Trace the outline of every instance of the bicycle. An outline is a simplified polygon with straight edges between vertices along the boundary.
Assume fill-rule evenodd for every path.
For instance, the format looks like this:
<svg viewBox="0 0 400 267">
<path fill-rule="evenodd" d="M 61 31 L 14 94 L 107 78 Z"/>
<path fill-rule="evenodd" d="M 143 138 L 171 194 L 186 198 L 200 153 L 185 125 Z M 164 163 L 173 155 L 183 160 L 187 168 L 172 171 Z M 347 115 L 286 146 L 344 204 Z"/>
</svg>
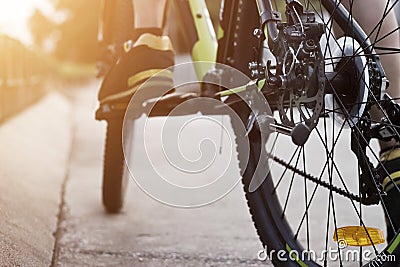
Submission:
<svg viewBox="0 0 400 267">
<path fill-rule="evenodd" d="M 239 163 L 247 201 L 257 232 L 275 266 L 330 266 L 336 262 L 326 257 L 319 259 L 313 258 L 312 251 L 327 251 L 332 244 L 338 251 L 337 266 L 350 263 L 339 252 L 344 252 L 343 241 L 348 245 L 357 247 L 361 255 L 367 246 L 372 247 L 372 258 L 366 259 L 360 258 L 356 264 L 360 266 L 398 266 L 390 260 L 400 256 L 400 234 L 387 211 L 385 201 L 386 195 L 378 175 L 391 176 L 381 163 L 370 140 L 388 141 L 393 139 L 399 141 L 400 106 L 386 92 L 388 81 L 379 56 L 400 52 L 399 47 L 379 47 L 379 41 L 399 31 L 395 28 L 389 35 L 371 40 L 373 33 L 366 33 L 352 16 L 353 1 L 349 1 L 348 9 L 336 0 L 302 1 L 287 0 L 278 2 L 269 0 L 245 1 L 225 1 L 222 12 L 223 16 L 217 50 L 212 31 L 209 30 L 204 1 L 176 1 L 179 15 L 196 31 L 187 30 L 189 39 L 194 44 L 200 43 L 210 51 L 205 57 L 216 57 L 216 62 L 231 66 L 250 76 L 253 82 L 243 85 L 239 81 L 235 89 L 205 84 L 202 88 L 202 96 L 220 100 L 234 109 L 246 127 L 244 133 L 238 125 L 232 125 L 235 131 Z M 375 204 L 381 204 L 395 236 L 387 245 L 379 245 L 384 241 L 380 229 L 368 227 L 366 220 L 377 211 L 369 207 Z M 271 110 L 268 114 L 256 113 L 251 105 L 264 97 Z M 198 71 L 200 77 L 220 79 L 229 73 L 202 69 Z M 289 213 L 287 207 L 292 204 L 290 197 L 302 202 L 305 210 Z M 349 157 L 357 162 L 357 166 L 347 172 L 348 167 L 335 160 L 341 157 Z M 388 0 L 381 21 L 372 29 L 375 33 L 380 31 L 384 18 L 394 6 Z M 373 119 L 370 114 L 374 105 L 383 113 L 383 120 Z M 345 33 L 344 37 L 336 38 L 333 32 L 333 21 Z M 324 157 L 317 157 L 307 152 L 315 143 Z M 292 143 L 291 152 L 279 151 L 281 143 Z M 324 241 L 313 237 L 313 231 L 325 231 Z M 326 223 L 310 229 L 314 216 Z M 338 212 L 334 201 L 344 207 L 351 207 L 348 212 Z M 275 153 L 266 153 L 265 146 L 269 142 L 276 149 Z M 308 170 L 307 161 L 310 157 L 315 162 L 314 169 Z M 203 60 L 203 55 L 196 50 L 192 59 Z M 393 178 L 388 182 L 396 191 L 400 191 Z M 268 131 L 268 138 L 262 138 L 265 127 L 274 131 Z M 168 114 L 171 107 L 161 110 L 158 115 Z M 167 100 L 160 99 L 161 107 L 168 106 Z M 286 20 L 277 10 L 283 7 Z M 352 140 L 350 145 L 342 139 L 347 136 Z M 249 152 L 245 152 L 247 139 L 249 143 Z M 327 204 L 322 206 L 313 207 L 323 201 Z M 284 251 L 281 255 L 272 254 L 278 251 Z M 175 104 L 188 100 L 181 98 Z M 344 155 L 346 147 L 348 154 Z"/>
</svg>

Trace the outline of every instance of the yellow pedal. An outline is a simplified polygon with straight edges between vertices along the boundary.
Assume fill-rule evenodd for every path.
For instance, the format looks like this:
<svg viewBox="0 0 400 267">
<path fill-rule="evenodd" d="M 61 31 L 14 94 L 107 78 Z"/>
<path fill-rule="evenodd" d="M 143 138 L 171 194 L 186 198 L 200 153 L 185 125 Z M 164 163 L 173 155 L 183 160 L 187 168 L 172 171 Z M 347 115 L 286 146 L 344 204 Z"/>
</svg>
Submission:
<svg viewBox="0 0 400 267">
<path fill-rule="evenodd" d="M 337 232 L 335 232 L 333 237 L 334 241 L 339 242 L 339 246 L 343 248 L 347 246 L 368 246 L 380 244 L 385 242 L 384 234 L 380 229 L 371 227 L 357 226 L 348 226 L 342 227 L 337 229 Z"/>
</svg>

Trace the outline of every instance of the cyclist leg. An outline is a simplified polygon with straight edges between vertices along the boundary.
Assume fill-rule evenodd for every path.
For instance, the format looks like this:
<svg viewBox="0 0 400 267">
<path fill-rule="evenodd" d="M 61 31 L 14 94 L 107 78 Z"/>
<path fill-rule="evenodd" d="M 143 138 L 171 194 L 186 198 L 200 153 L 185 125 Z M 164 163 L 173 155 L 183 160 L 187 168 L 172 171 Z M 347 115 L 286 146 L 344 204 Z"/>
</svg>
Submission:
<svg viewBox="0 0 400 267">
<path fill-rule="evenodd" d="M 123 51 L 119 59 L 111 69 L 105 78 L 100 89 L 98 97 L 100 102 L 100 107 L 96 114 L 97 119 L 107 119 L 108 116 L 115 116 L 113 110 L 116 109 L 118 114 L 125 111 L 126 107 L 132 96 L 141 85 L 150 77 L 161 70 L 168 68 L 174 65 L 174 54 L 171 42 L 168 36 L 163 36 L 163 24 L 166 4 L 166 0 L 132 0 L 134 9 L 135 29 L 133 40 L 128 40 L 124 45 Z M 158 96 L 158 92 L 163 90 L 156 90 L 155 87 L 146 89 L 146 97 L 150 98 Z M 171 77 L 162 81 L 158 86 L 172 88 L 172 72 Z"/>
<path fill-rule="evenodd" d="M 135 17 L 135 28 L 157 28 L 161 29 L 163 25 L 165 9 L 167 0 L 133 0 L 134 9 Z"/>
<path fill-rule="evenodd" d="M 116 60 L 116 55 L 114 47 L 113 28 L 113 22 L 115 21 L 116 5 L 117 2 L 114 0 L 102 0 L 101 3 L 100 18 L 98 28 L 98 41 L 100 48 L 99 58 L 97 60 L 97 65 L 98 71 L 97 76 L 102 77 L 106 75 L 112 65 Z"/>
</svg>

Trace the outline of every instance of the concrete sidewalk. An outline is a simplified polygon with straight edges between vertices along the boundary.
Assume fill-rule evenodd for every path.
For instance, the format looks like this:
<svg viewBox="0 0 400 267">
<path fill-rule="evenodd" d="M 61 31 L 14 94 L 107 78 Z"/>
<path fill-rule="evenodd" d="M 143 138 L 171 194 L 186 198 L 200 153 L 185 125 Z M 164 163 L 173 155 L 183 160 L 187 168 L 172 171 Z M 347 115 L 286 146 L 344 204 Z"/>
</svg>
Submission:
<svg viewBox="0 0 400 267">
<path fill-rule="evenodd" d="M 57 218 L 60 206 L 62 185 L 66 176 L 72 139 L 72 125 L 70 104 L 66 98 L 57 93 L 50 93 L 40 101 L 6 123 L 0 126 L 0 242 L 0 266 L 50 266 L 52 259 L 55 240 L 54 233 L 57 228 Z"/>
</svg>

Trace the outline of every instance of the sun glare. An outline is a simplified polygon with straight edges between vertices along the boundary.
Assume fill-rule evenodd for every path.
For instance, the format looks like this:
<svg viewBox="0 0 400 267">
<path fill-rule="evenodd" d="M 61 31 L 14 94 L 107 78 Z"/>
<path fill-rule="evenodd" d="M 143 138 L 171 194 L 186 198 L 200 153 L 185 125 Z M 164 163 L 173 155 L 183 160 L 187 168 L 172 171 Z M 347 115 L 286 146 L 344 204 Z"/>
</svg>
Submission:
<svg viewBox="0 0 400 267">
<path fill-rule="evenodd" d="M 51 7 L 48 0 L 0 0 L 0 33 L 10 35 L 23 41 L 24 42 L 29 43 L 31 42 L 28 25 L 28 21 L 30 16 L 36 7 L 46 12 L 50 12 Z"/>
</svg>

